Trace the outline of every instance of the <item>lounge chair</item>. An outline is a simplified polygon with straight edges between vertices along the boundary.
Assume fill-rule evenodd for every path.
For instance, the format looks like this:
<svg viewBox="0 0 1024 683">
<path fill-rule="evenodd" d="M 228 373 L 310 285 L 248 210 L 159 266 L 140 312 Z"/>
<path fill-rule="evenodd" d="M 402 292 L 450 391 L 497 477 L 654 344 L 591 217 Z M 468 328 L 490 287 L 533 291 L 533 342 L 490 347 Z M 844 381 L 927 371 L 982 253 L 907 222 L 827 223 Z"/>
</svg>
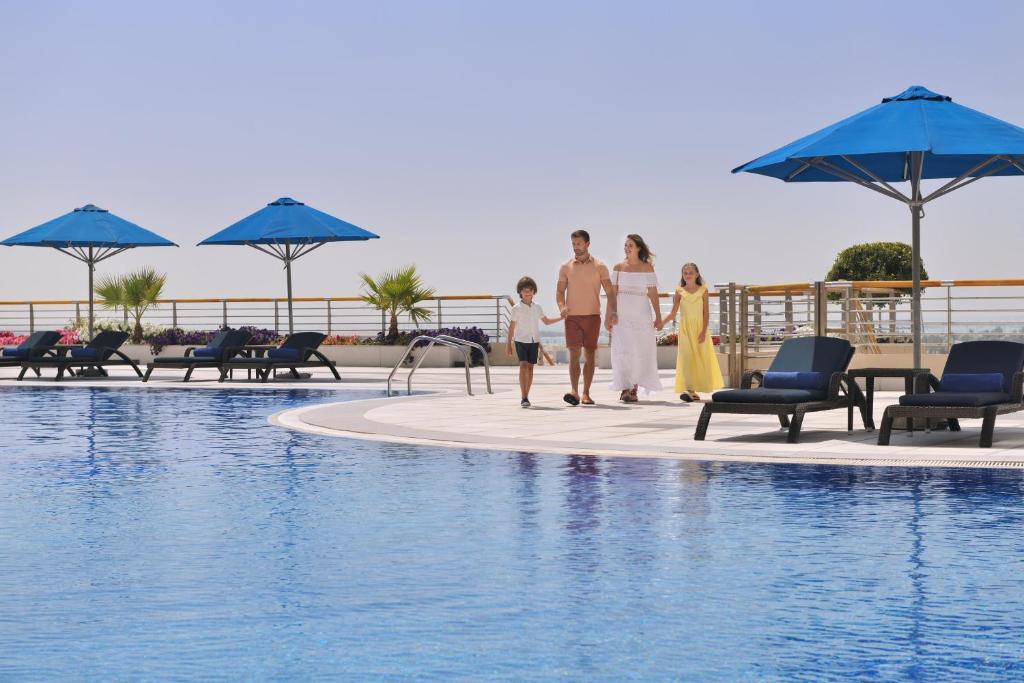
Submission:
<svg viewBox="0 0 1024 683">
<path fill-rule="evenodd" d="M 185 369 L 184 382 L 188 382 L 194 370 L 198 368 L 215 368 L 219 370 L 222 363 L 239 352 L 251 338 L 251 334 L 241 330 L 229 330 L 220 331 L 205 347 L 190 347 L 186 348 L 183 356 L 157 356 L 147 365 L 147 369 L 142 381 L 147 382 L 155 369 Z"/>
<path fill-rule="evenodd" d="M 55 380 L 60 381 L 66 372 L 74 373 L 74 369 L 84 370 L 93 367 L 103 376 L 109 376 L 105 369 L 109 366 L 124 365 L 131 366 L 139 377 L 143 376 L 137 361 L 128 357 L 118 349 L 129 337 L 129 333 L 118 331 L 101 331 L 88 345 L 77 347 L 48 347 L 52 350 L 66 351 L 65 355 L 41 356 L 22 361 L 22 369 L 17 379 L 21 380 L 29 369 L 33 369 L 38 375 L 42 368 L 53 368 L 57 370 Z"/>
<path fill-rule="evenodd" d="M 271 373 L 279 369 L 289 369 L 295 379 L 301 378 L 298 368 L 326 367 L 332 372 L 336 381 L 341 379 L 334 362 L 329 360 L 317 349 L 327 336 L 321 333 L 303 332 L 289 335 L 278 348 L 266 350 L 266 357 L 244 357 L 246 353 L 266 349 L 259 346 L 245 346 L 230 350 L 235 352 L 230 359 L 221 364 L 220 381 L 224 381 L 232 369 L 254 370 L 261 382 L 267 382 Z"/>
<path fill-rule="evenodd" d="M 929 373 L 921 373 L 915 376 L 914 393 L 901 396 L 898 405 L 887 406 L 882 420 L 878 438 L 878 445 L 889 445 L 894 419 L 906 418 L 908 431 L 912 431 L 918 419 L 929 429 L 937 421 L 944 420 L 950 431 L 960 431 L 959 418 L 979 418 L 983 420 L 978 447 L 991 447 L 996 416 L 1024 409 L 1022 398 L 1024 391 L 1024 344 L 1006 341 L 972 341 L 954 344 L 951 348 L 940 380 Z"/>
<path fill-rule="evenodd" d="M 783 343 L 767 371 L 746 371 L 742 377 L 741 388 L 714 392 L 711 402 L 705 403 L 698 422 L 694 438 L 699 441 L 704 440 L 711 417 L 714 413 L 777 415 L 781 426 L 788 429 L 788 443 L 794 443 L 798 441 L 805 413 L 836 409 L 846 409 L 852 397 L 864 417 L 864 395 L 856 384 L 844 375 L 855 350 L 847 340 L 825 337 L 803 337 L 788 340 Z M 754 379 L 758 379 L 759 387 L 751 387 Z"/>
<path fill-rule="evenodd" d="M 55 354 L 51 347 L 60 343 L 61 333 L 57 331 L 41 331 L 33 333 L 17 346 L 5 347 L 0 352 L 0 367 L 20 367 L 24 360 L 47 354 Z M 35 370 L 36 375 L 39 376 L 39 371 Z"/>
</svg>

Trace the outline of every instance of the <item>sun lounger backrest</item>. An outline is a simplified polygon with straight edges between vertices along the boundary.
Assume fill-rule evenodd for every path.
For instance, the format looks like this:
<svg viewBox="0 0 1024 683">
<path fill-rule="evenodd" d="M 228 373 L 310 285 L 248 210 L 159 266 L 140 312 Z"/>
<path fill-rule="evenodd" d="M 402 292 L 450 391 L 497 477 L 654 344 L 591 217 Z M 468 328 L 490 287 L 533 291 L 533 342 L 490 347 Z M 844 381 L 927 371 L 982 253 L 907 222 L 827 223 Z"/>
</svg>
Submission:
<svg viewBox="0 0 1024 683">
<path fill-rule="evenodd" d="M 1003 392 L 1011 392 L 1013 375 L 1024 368 L 1024 344 L 1008 341 L 982 340 L 957 343 L 951 347 L 942 375 L 998 373 L 1003 375 Z"/>
<path fill-rule="evenodd" d="M 221 347 L 222 352 L 226 352 L 230 349 L 239 349 L 247 344 L 252 337 L 251 333 L 241 330 L 227 330 L 225 340 Z M 231 355 L 237 355 L 237 351 Z M 222 358 L 222 360 L 227 360 L 227 358 Z"/>
<path fill-rule="evenodd" d="M 822 390 L 827 389 L 832 373 L 845 371 L 852 357 L 854 350 L 847 340 L 828 337 L 803 337 L 786 340 L 781 346 L 765 375 L 765 386 L 771 387 L 784 379 L 788 388 L 794 383 L 807 385 L 799 388 Z"/>
<path fill-rule="evenodd" d="M 32 334 L 19 344 L 16 348 L 21 349 L 31 349 L 38 346 L 52 346 L 58 344 L 61 338 L 61 333 L 54 331 L 40 331 Z"/>
<path fill-rule="evenodd" d="M 317 349 L 327 336 L 323 334 L 314 332 L 302 332 L 289 335 L 280 346 L 281 349 L 292 349 L 296 350 L 309 349 Z M 306 352 L 301 360 L 305 361 L 310 354 Z"/>
<path fill-rule="evenodd" d="M 109 330 L 98 333 L 86 348 L 93 349 L 107 349 L 100 353 L 98 359 L 101 360 L 107 360 L 112 354 L 112 350 L 117 349 L 129 338 L 130 334 L 126 332 Z"/>
</svg>

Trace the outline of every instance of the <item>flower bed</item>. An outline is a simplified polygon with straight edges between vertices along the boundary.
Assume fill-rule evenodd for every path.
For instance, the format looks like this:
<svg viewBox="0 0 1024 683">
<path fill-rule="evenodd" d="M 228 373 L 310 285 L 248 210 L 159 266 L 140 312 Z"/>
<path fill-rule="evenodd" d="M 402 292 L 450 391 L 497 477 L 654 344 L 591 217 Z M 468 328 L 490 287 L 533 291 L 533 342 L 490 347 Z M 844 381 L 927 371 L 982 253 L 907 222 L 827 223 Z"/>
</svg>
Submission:
<svg viewBox="0 0 1024 683">
<path fill-rule="evenodd" d="M 658 346 L 678 346 L 678 333 L 669 333 L 658 337 L 657 342 Z M 712 335 L 711 338 L 714 346 L 719 346 L 721 342 L 720 336 L 716 335 Z"/>
<path fill-rule="evenodd" d="M 26 340 L 29 335 L 17 335 L 9 331 L 0 331 L 0 347 L 11 346 L 17 346 Z M 79 336 L 79 331 L 74 329 L 64 329 L 59 331 L 61 332 L 61 337 L 60 344 L 73 345 L 82 343 Z"/>
</svg>

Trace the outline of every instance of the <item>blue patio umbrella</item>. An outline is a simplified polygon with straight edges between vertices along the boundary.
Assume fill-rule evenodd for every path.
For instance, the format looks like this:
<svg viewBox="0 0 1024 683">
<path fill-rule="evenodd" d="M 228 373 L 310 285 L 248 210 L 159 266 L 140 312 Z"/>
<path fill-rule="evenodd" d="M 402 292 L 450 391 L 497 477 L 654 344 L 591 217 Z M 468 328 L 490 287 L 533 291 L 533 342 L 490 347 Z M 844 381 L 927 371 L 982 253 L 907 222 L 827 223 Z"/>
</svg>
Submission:
<svg viewBox="0 0 1024 683">
<path fill-rule="evenodd" d="M 88 265 L 89 303 L 88 336 L 92 339 L 94 315 L 94 302 L 93 279 L 96 264 L 131 248 L 159 246 L 178 246 L 172 242 L 154 233 L 94 205 L 88 204 L 50 221 L 3 240 L 0 245 L 15 246 L 50 247 L 81 261 Z"/>
<path fill-rule="evenodd" d="M 283 262 L 286 271 L 289 333 L 293 332 L 293 320 L 291 262 L 330 242 L 345 241 L 364 241 L 380 237 L 375 234 L 315 209 L 293 199 L 285 197 L 276 200 L 260 210 L 202 241 L 198 245 L 246 245 L 279 259 Z"/>
<path fill-rule="evenodd" d="M 920 222 L 925 204 L 985 177 L 1024 175 L 1024 129 L 955 103 L 947 96 L 938 94 L 920 86 L 912 86 L 897 96 L 884 98 L 881 103 L 809 135 L 734 169 L 732 173 L 749 172 L 779 178 L 787 182 L 851 182 L 907 204 L 911 212 L 913 276 L 912 318 L 914 366 L 921 366 L 920 251 Z M 922 194 L 921 182 L 928 179 L 950 179 L 929 193 Z M 901 192 L 893 183 L 910 182 L 909 193 Z"/>
</svg>

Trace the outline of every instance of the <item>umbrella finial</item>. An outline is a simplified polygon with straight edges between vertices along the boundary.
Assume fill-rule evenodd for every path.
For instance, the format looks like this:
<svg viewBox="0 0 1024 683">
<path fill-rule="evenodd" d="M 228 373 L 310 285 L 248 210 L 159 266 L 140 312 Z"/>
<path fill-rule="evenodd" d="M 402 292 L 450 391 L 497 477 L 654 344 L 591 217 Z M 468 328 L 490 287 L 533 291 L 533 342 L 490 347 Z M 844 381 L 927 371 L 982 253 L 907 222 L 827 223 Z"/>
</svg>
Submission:
<svg viewBox="0 0 1024 683">
<path fill-rule="evenodd" d="M 303 203 L 293 199 L 289 197 L 282 197 L 271 203 L 267 206 L 277 206 L 282 205 L 286 206 L 299 205 L 304 205 Z"/>
<path fill-rule="evenodd" d="M 921 85 L 912 85 L 901 93 L 895 96 L 883 98 L 882 103 L 897 101 L 923 100 L 938 101 L 952 101 L 951 97 L 936 93 Z"/>
<path fill-rule="evenodd" d="M 88 204 L 78 208 L 73 209 L 76 212 L 102 212 L 107 213 L 108 211 L 97 206 L 93 204 Z"/>
</svg>

